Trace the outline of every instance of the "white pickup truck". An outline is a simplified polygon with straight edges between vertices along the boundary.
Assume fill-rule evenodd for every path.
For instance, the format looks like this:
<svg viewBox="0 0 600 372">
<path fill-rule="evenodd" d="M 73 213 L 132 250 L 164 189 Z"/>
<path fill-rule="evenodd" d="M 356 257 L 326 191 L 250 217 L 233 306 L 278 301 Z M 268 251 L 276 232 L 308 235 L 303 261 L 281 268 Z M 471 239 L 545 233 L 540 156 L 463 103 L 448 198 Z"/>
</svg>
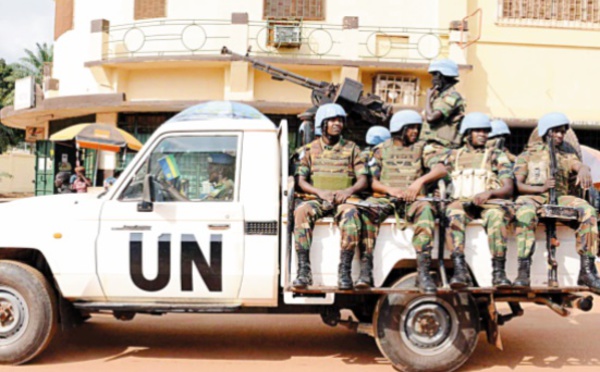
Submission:
<svg viewBox="0 0 600 372">
<path fill-rule="evenodd" d="M 476 221 L 467 230 L 467 258 L 477 286 L 456 293 L 447 286 L 445 271 L 451 274 L 451 261 L 433 268 L 441 286 L 437 295 L 421 295 L 414 286 L 415 253 L 411 245 L 412 228 L 398 229 L 394 218 L 383 223 L 375 251 L 374 268 L 375 287 L 364 291 L 338 291 L 336 285 L 340 233 L 330 217 L 317 222 L 311 256 L 315 285 L 297 292 L 290 287 L 296 268 L 290 222 L 293 195 L 288 174 L 288 134 L 285 120 L 278 126 L 250 106 L 229 102 L 212 102 L 191 107 L 159 127 L 111 189 L 103 195 L 79 194 L 28 198 L 0 205 L 0 362 L 11 365 L 27 362 L 43 351 L 58 328 L 67 328 L 98 312 L 112 312 L 118 320 L 131 320 L 135 314 L 251 312 L 320 314 L 327 325 L 342 325 L 373 336 L 384 356 L 400 371 L 449 371 L 459 368 L 474 351 L 480 330 L 487 332 L 488 340 L 501 348 L 498 326 L 522 313 L 519 302 L 541 303 L 565 317 L 571 307 L 590 310 L 593 297 L 583 293 L 588 289 L 576 286 L 579 263 L 572 231 L 559 225 L 558 235 L 562 244 L 557 255 L 560 288 L 548 288 L 543 228 L 538 231 L 538 247 L 532 270 L 532 290 L 494 290 L 491 286 L 491 263 L 486 236 Z M 218 154 L 227 154 L 234 163 L 229 166 L 234 188 L 222 199 L 207 198 L 211 191 L 209 163 Z M 509 239 L 508 276 L 516 277 L 515 241 Z M 509 302 L 511 313 L 498 314 L 495 302 Z M 349 308 L 356 317 L 342 320 L 340 310 Z M 358 260 L 353 266 L 353 278 L 358 277 Z"/>
</svg>

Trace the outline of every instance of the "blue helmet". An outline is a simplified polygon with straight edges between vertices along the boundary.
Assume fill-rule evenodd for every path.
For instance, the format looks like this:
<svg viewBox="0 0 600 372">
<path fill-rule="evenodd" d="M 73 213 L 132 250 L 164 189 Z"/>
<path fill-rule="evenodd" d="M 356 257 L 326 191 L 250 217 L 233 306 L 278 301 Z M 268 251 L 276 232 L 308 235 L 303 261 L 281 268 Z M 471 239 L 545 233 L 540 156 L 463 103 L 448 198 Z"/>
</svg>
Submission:
<svg viewBox="0 0 600 372">
<path fill-rule="evenodd" d="M 538 133 L 540 137 L 542 137 L 547 134 L 548 130 L 565 125 L 570 126 L 570 122 L 566 115 L 562 113 L 555 112 L 553 113 L 549 113 L 541 117 L 538 122 Z"/>
<path fill-rule="evenodd" d="M 405 126 L 413 124 L 417 124 L 421 125 L 423 124 L 423 120 L 420 114 L 413 110 L 401 110 L 393 115 L 390 122 L 390 132 L 395 133 L 400 132 L 403 128 Z"/>
<path fill-rule="evenodd" d="M 327 103 L 319 107 L 316 113 L 315 122 L 315 136 L 322 136 L 322 125 L 324 120 L 333 118 L 337 117 L 341 117 L 346 118 L 347 115 L 343 107 L 337 104 L 333 103 Z"/>
<path fill-rule="evenodd" d="M 443 75 L 449 77 L 459 77 L 458 65 L 453 61 L 449 59 L 442 59 L 440 60 L 435 60 L 430 63 L 428 71 L 429 73 L 438 72 Z"/>
<path fill-rule="evenodd" d="M 466 115 L 463 119 L 461 123 L 460 130 L 460 134 L 463 135 L 469 130 L 476 129 L 487 129 L 492 130 L 490 119 L 488 115 L 478 112 L 474 112 Z"/>
<path fill-rule="evenodd" d="M 502 120 L 496 119 L 491 122 L 492 130 L 489 135 L 488 138 L 492 138 L 503 135 L 510 135 L 511 133 L 509 128 L 507 124 Z"/>
<path fill-rule="evenodd" d="M 230 165 L 234 163 L 234 157 L 228 154 L 224 153 L 214 153 L 208 157 L 208 163 L 215 164 L 226 165 Z"/>
<path fill-rule="evenodd" d="M 371 146 L 375 146 L 391 138 L 390 131 L 386 128 L 382 126 L 373 126 L 369 128 L 366 134 L 366 143 Z"/>
</svg>

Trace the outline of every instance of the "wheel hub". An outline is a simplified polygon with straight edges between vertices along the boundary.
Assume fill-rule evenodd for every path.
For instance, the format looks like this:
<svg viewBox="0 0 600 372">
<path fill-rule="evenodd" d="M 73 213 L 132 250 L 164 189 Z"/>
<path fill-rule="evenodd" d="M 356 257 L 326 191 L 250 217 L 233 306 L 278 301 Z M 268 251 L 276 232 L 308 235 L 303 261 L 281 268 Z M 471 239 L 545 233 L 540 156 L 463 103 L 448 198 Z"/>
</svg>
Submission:
<svg viewBox="0 0 600 372">
<path fill-rule="evenodd" d="M 431 302 L 425 302 L 412 307 L 405 318 L 404 326 L 404 330 L 406 337 L 415 347 L 428 349 L 436 347 L 442 344 L 447 338 L 451 330 L 451 325 L 450 316 L 444 307 L 437 303 Z"/>
<path fill-rule="evenodd" d="M 23 299 L 19 294 L 10 288 L 0 287 L 0 345 L 5 345 L 13 342 L 21 336 L 25 329 L 28 322 L 28 312 Z"/>
</svg>

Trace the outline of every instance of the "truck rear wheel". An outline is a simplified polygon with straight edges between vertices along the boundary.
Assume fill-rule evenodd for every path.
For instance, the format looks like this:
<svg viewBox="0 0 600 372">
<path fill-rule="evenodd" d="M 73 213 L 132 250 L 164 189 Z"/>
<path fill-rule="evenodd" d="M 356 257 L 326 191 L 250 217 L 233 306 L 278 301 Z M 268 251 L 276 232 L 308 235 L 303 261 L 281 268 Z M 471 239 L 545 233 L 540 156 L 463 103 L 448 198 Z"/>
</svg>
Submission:
<svg viewBox="0 0 600 372">
<path fill-rule="evenodd" d="M 392 294 L 382 296 L 376 306 L 374 317 L 375 336 L 379 349 L 397 370 L 409 372 L 413 371 L 444 372 L 453 371 L 465 363 L 476 347 L 479 330 L 479 316 L 476 304 L 472 296 L 466 292 L 455 294 L 432 295 L 412 294 Z M 394 288 L 415 287 L 415 273 L 404 277 L 394 284 Z"/>
<path fill-rule="evenodd" d="M 11 261 L 0 261 L 0 364 L 21 364 L 30 360 L 43 351 L 51 339 L 56 329 L 57 319 L 56 297 L 46 278 L 37 270 L 22 263 Z"/>
</svg>

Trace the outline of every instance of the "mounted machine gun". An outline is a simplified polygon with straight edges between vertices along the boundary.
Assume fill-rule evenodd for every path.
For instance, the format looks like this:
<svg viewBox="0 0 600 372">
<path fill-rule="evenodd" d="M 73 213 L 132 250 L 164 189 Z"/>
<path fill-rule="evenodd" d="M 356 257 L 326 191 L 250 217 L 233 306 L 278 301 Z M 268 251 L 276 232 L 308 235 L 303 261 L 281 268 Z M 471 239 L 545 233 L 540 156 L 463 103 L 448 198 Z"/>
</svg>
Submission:
<svg viewBox="0 0 600 372">
<path fill-rule="evenodd" d="M 347 112 L 351 123 L 355 125 L 365 122 L 367 126 L 378 125 L 386 125 L 392 113 L 392 109 L 391 105 L 385 103 L 379 96 L 368 93 L 363 95 L 363 84 L 353 79 L 345 78 L 344 82 L 340 85 L 327 82 L 314 80 L 273 66 L 262 62 L 251 57 L 233 52 L 224 46 L 221 51 L 222 55 L 230 55 L 236 60 L 241 60 L 251 63 L 253 68 L 264 72 L 272 76 L 273 80 L 288 81 L 312 90 L 311 97 L 312 105 L 319 106 L 326 103 L 336 103 L 341 105 Z"/>
</svg>

